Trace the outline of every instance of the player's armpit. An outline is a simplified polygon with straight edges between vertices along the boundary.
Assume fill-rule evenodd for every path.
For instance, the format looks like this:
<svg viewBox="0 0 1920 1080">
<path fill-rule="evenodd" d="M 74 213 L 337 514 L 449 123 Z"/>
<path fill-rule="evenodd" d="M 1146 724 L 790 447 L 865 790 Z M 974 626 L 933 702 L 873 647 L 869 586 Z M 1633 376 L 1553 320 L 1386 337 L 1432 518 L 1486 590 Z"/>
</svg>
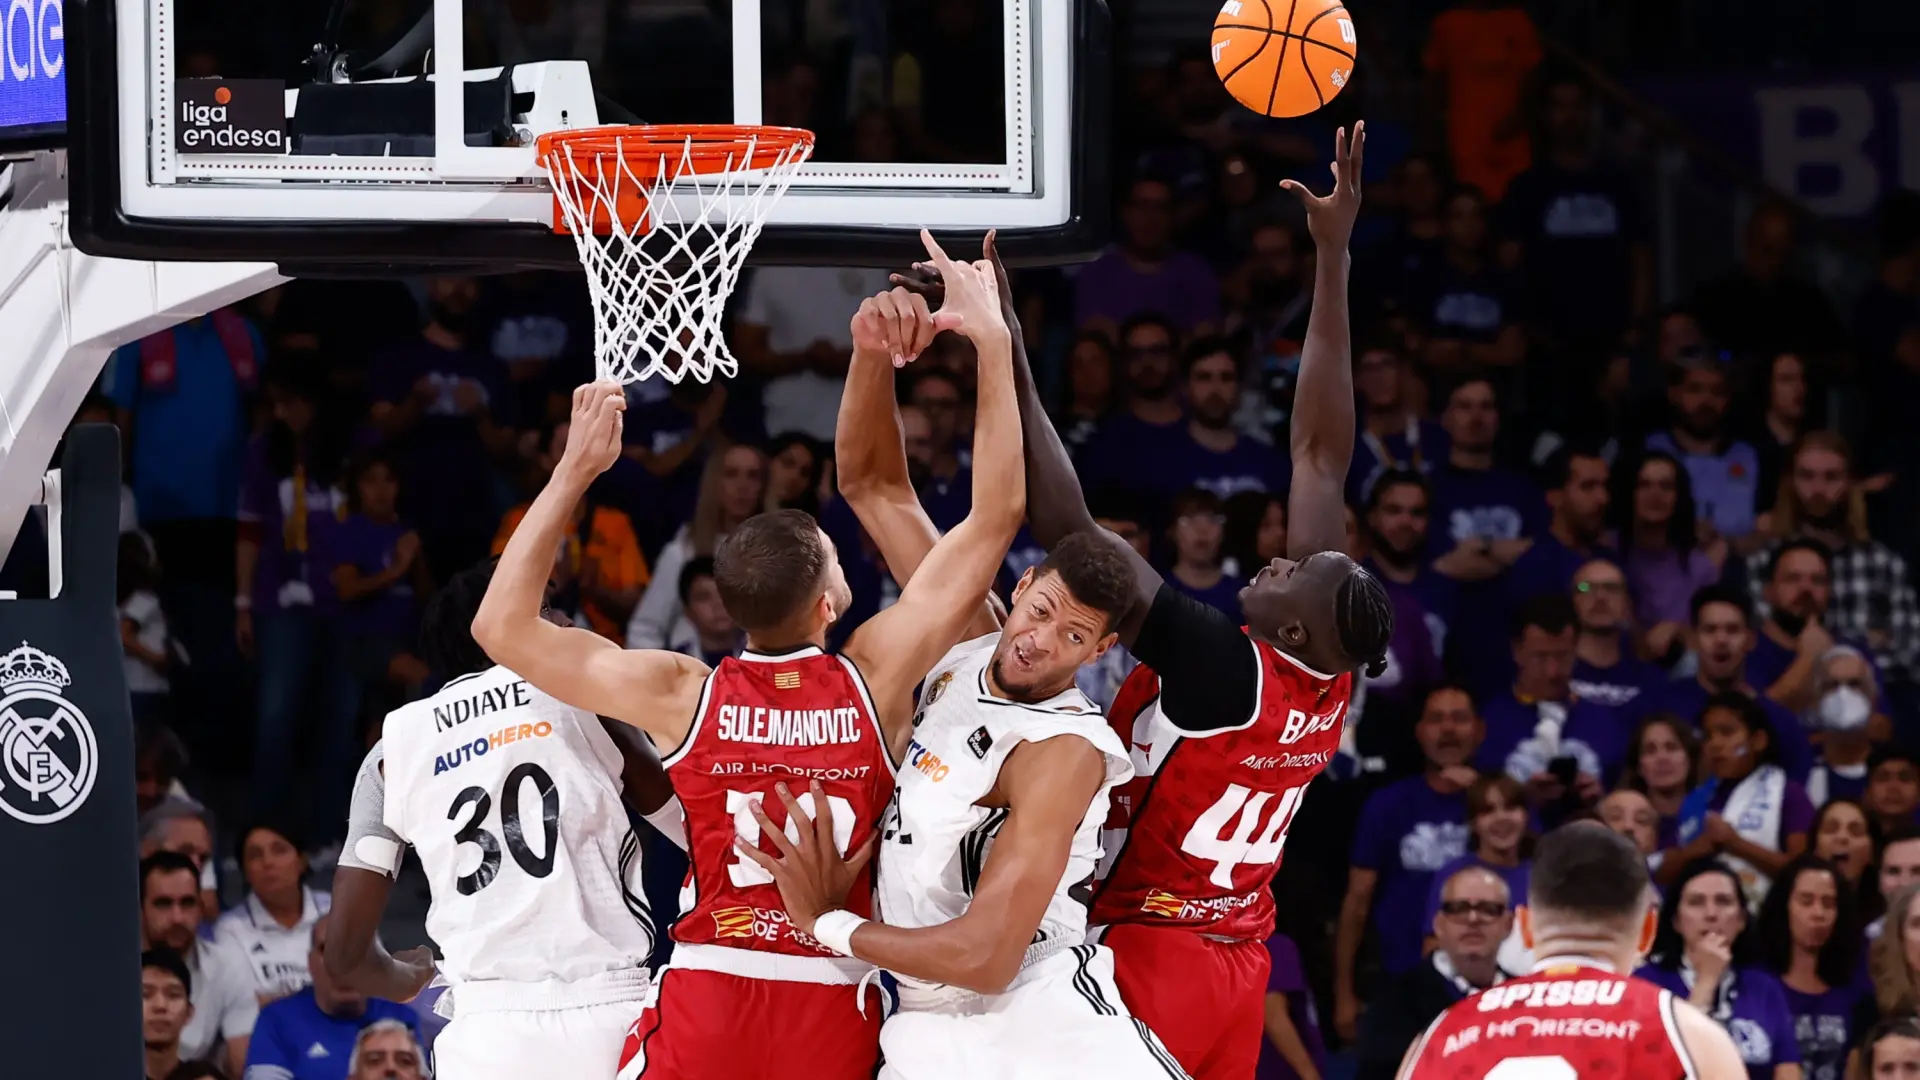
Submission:
<svg viewBox="0 0 1920 1080">
<path fill-rule="evenodd" d="M 1689 1003 L 1674 997 L 1671 1001 L 1681 1049 L 1692 1066 L 1692 1075 L 1703 1080 L 1719 1080 L 1723 1078 L 1739 1078 L 1747 1075 L 1746 1066 L 1737 1047 L 1725 1029 Z"/>
<path fill-rule="evenodd" d="M 1003 763 L 996 786 L 1009 811 L 1004 823 L 996 834 L 965 914 L 940 926 L 906 929 L 870 922 L 859 927 L 851 938 L 855 956 L 884 968 L 922 980 L 963 987 L 984 994 L 1002 993 L 1016 976 L 1069 862 L 1074 836 L 1106 778 L 1105 755 L 1084 738 L 1063 735 L 1015 746 Z"/>
<path fill-rule="evenodd" d="M 643 729 L 666 751 L 679 746 L 690 726 L 702 686 L 710 669 L 695 658 L 662 650 L 628 650 L 587 629 L 557 626 L 538 618 L 522 622 L 503 633 L 483 618 L 474 623 L 474 637 L 491 658 L 565 704 Z"/>
</svg>

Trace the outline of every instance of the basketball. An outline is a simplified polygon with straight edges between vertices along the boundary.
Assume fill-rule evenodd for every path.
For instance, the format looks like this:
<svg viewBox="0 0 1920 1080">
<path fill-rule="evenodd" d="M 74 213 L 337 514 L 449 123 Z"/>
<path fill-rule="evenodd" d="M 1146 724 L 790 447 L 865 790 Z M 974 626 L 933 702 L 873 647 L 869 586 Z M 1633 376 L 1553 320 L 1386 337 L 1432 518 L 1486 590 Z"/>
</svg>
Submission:
<svg viewBox="0 0 1920 1080">
<path fill-rule="evenodd" d="M 1349 11 L 1337 0 L 1226 0 L 1217 16 L 1212 37 L 1212 59 L 1219 76 L 1233 98 L 1254 111 L 1276 117 L 1296 117 L 1315 111 L 1336 96 L 1350 80 L 1357 51 L 1357 37 Z"/>
</svg>

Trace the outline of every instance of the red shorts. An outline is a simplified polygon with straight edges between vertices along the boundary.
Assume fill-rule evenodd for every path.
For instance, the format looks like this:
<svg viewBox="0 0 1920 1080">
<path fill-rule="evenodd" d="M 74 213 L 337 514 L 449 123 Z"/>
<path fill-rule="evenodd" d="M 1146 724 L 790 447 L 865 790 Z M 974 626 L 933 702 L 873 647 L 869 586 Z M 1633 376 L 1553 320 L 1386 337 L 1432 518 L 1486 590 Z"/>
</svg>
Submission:
<svg viewBox="0 0 1920 1080">
<path fill-rule="evenodd" d="M 1255 1072 L 1264 1030 L 1265 997 L 1272 961 L 1263 941 L 1227 942 L 1205 937 L 1191 930 L 1124 924 L 1108 928 L 1100 939 L 1114 954 L 1116 984 L 1128 1009 L 1150 1027 L 1194 1080 L 1245 1080 Z"/>
<path fill-rule="evenodd" d="M 877 1065 L 881 1007 L 878 989 L 869 989 L 864 1018 L 857 1006 L 854 987 L 748 978 L 710 971 L 667 968 L 662 972 L 655 1001 L 629 1029 L 621 1055 L 618 1080 L 705 1080 L 717 1076 L 736 1080 L 790 1080 L 798 1066 L 806 1076 L 823 1080 L 872 1080 Z"/>
</svg>

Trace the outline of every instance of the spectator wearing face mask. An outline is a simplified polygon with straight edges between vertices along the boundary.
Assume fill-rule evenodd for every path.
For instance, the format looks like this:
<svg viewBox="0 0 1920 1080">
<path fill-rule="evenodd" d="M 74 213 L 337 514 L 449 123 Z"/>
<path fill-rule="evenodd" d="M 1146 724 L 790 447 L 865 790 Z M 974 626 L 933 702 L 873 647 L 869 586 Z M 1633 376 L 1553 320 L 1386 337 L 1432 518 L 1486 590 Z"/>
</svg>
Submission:
<svg viewBox="0 0 1920 1080">
<path fill-rule="evenodd" d="M 1832 864 L 1841 875 L 1850 892 L 1857 897 L 1862 878 L 1873 865 L 1875 836 L 1864 809 L 1855 799 L 1841 797 L 1819 805 L 1809 830 L 1810 852 Z"/>
<path fill-rule="evenodd" d="M 1564 594 L 1537 596 L 1523 606 L 1514 624 L 1511 640 L 1517 676 L 1506 692 L 1486 701 L 1483 711 L 1487 734 L 1475 760 L 1482 769 L 1505 773 L 1525 785 L 1535 806 L 1561 815 L 1576 806 L 1591 806 L 1604 793 L 1603 780 L 1617 773 L 1626 751 L 1625 730 L 1610 711 L 1574 697 L 1570 683 L 1574 659 L 1574 612 L 1572 602 Z"/>
<path fill-rule="evenodd" d="M 1634 973 L 1694 1005 L 1728 1030 L 1748 1068 L 1749 1080 L 1787 1080 L 1799 1076 L 1800 1055 L 1792 1018 L 1780 980 L 1760 966 L 1760 954 L 1749 919 L 1747 899 L 1733 870 L 1710 858 L 1689 864 L 1670 892 L 1675 902 L 1661 906 L 1658 932 L 1649 962 Z"/>
<path fill-rule="evenodd" d="M 1441 886 L 1439 903 L 1429 927 L 1437 945 L 1426 960 L 1390 979 L 1376 996 L 1359 1029 L 1357 1079 L 1388 1080 L 1395 1076 L 1405 1051 L 1438 1016 L 1455 1003 L 1508 978 L 1498 961 L 1500 947 L 1510 937 L 1514 921 L 1510 889 L 1503 876 L 1481 867 L 1467 867 L 1453 873 Z"/>
<path fill-rule="evenodd" d="M 1885 928 L 1885 913 L 1899 894 L 1909 887 L 1920 883 L 1920 826 L 1906 824 L 1886 833 L 1877 859 L 1876 876 L 1875 904 L 1880 913 L 1865 927 L 1865 936 L 1870 941 L 1878 938 Z"/>
<path fill-rule="evenodd" d="M 1356 980 L 1361 941 L 1370 921 L 1378 939 L 1381 967 L 1391 976 L 1419 966 L 1423 933 L 1420 918 L 1434 873 L 1464 853 L 1469 833 L 1466 817 L 1466 791 L 1480 777 L 1469 764 L 1484 731 L 1468 694 L 1455 687 L 1442 687 L 1429 694 L 1414 733 L 1426 760 L 1423 773 L 1383 787 L 1367 799 L 1354 840 L 1346 895 L 1340 913 L 1336 944 L 1336 1026 L 1345 1038 L 1352 1039 L 1361 1005 Z"/>
<path fill-rule="evenodd" d="M 1807 780 L 1809 795 L 1818 804 L 1837 797 L 1860 799 L 1864 793 L 1875 728 L 1890 732 L 1891 723 L 1875 711 L 1874 702 L 1878 696 L 1869 659 L 1857 649 L 1845 645 L 1832 647 L 1820 657 L 1813 682 L 1813 703 L 1804 715 L 1808 727 L 1823 733 L 1819 753 Z"/>
<path fill-rule="evenodd" d="M 1848 1049 L 1872 1020 L 1871 987 L 1861 976 L 1858 963 L 1860 932 L 1851 890 L 1836 867 L 1816 857 L 1802 855 L 1784 866 L 1757 919 L 1758 937 L 1763 966 L 1781 981 L 1801 1058 L 1801 1072 L 1805 1080 L 1845 1080 Z"/>
<path fill-rule="evenodd" d="M 1634 702 L 1643 692 L 1664 682 L 1662 671 L 1635 655 L 1629 636 L 1631 617 L 1626 577 L 1619 566 L 1607 559 L 1595 559 L 1581 566 L 1574 575 L 1572 599 L 1576 617 L 1575 657 L 1570 687 L 1577 699 L 1613 710 L 1618 715 L 1632 715 Z"/>
<path fill-rule="evenodd" d="M 1770 725 L 1754 699 L 1730 692 L 1709 698 L 1698 720 L 1703 734 L 1704 779 L 1682 806 L 1679 836 L 1685 861 L 1713 855 L 1739 875 L 1744 893 L 1756 903 L 1766 895 L 1772 875 L 1806 847 L 1814 810 L 1803 789 L 1781 769 Z"/>
<path fill-rule="evenodd" d="M 1753 646 L 1750 609 L 1743 594 L 1719 585 L 1698 591 L 1693 598 L 1691 618 L 1697 669 L 1694 675 L 1679 677 L 1640 697 L 1643 712 L 1662 711 L 1685 717 L 1700 717 L 1708 698 L 1718 693 L 1737 692 L 1756 699 L 1767 718 L 1778 755 L 1791 778 L 1806 778 L 1813 762 L 1812 749 L 1805 730 L 1794 714 L 1759 693 L 1746 678 L 1746 662 Z"/>
<path fill-rule="evenodd" d="M 1894 830 L 1914 824 L 1920 818 L 1920 757 L 1896 745 L 1877 749 L 1869 759 L 1866 790 L 1863 801 L 1872 819 L 1890 836 Z"/>
</svg>

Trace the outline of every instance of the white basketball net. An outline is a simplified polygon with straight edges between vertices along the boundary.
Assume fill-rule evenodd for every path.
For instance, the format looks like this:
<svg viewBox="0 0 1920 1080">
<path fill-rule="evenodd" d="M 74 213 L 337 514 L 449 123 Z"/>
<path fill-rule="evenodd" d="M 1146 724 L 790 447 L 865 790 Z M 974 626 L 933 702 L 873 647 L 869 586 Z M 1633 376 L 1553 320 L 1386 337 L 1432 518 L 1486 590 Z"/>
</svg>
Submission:
<svg viewBox="0 0 1920 1080">
<path fill-rule="evenodd" d="M 706 383 L 717 372 L 731 378 L 739 368 L 722 334 L 722 316 L 746 258 L 766 219 L 812 150 L 810 139 L 782 148 L 769 164 L 753 169 L 758 141 L 748 137 L 742 150 L 728 153 L 722 166 L 709 157 L 697 162 L 691 137 L 677 148 L 657 146 L 652 179 L 622 153 L 580 149 L 561 141 L 547 154 L 546 169 L 586 270 L 594 315 L 597 377 L 632 384 L 658 374 L 674 384 L 689 376 Z M 631 205 L 634 194 L 644 195 L 647 211 L 623 222 L 619 207 Z M 595 234 L 595 221 L 612 221 L 611 233 Z"/>
</svg>

